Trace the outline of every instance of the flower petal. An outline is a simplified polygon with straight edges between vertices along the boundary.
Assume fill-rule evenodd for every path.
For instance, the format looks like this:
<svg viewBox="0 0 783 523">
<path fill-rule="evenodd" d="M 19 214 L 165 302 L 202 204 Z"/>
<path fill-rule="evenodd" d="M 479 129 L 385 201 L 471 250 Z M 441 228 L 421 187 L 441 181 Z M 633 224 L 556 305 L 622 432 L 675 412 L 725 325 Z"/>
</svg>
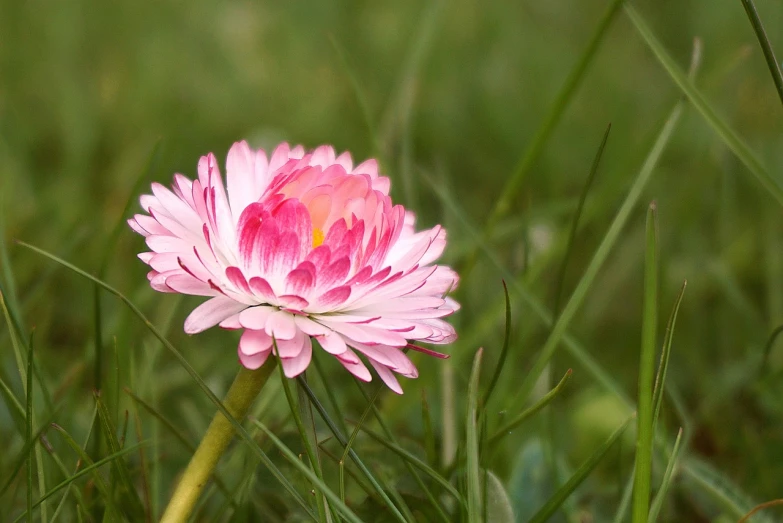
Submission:
<svg viewBox="0 0 783 523">
<path fill-rule="evenodd" d="M 217 296 L 203 303 L 193 310 L 189 316 L 185 319 L 184 329 L 187 334 L 194 334 L 203 331 L 211 327 L 216 325 L 227 318 L 241 311 L 248 306 L 224 296 Z"/>
</svg>

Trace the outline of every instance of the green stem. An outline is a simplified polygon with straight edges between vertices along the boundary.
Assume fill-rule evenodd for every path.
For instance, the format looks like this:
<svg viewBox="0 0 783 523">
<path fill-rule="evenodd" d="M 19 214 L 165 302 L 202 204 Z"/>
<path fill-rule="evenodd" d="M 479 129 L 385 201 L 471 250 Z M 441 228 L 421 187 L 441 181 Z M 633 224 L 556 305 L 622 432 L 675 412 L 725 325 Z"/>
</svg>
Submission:
<svg viewBox="0 0 783 523">
<path fill-rule="evenodd" d="M 186 522 L 210 476 L 234 435 L 235 430 L 231 422 L 219 411 L 214 417 L 196 451 L 192 457 L 161 519 L 161 523 L 175 523 Z M 271 361 L 256 371 L 241 367 L 223 402 L 226 408 L 233 417 L 240 421 L 245 417 L 252 403 L 275 368 L 275 362 Z"/>
</svg>

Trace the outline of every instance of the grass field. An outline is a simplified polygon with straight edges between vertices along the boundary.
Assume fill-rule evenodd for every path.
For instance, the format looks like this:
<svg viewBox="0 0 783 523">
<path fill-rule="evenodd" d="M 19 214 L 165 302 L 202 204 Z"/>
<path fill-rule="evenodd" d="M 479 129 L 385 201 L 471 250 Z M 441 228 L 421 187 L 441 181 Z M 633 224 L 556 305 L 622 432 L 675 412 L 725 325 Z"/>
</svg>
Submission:
<svg viewBox="0 0 783 523">
<path fill-rule="evenodd" d="M 451 239 L 443 259 L 463 276 L 454 296 L 463 307 L 451 320 L 460 336 L 444 361 L 413 354 L 421 377 L 403 381 L 404 396 L 382 389 L 363 425 L 425 464 L 420 468 L 361 431 L 351 445 L 369 472 L 346 460 L 344 503 L 365 521 L 527 521 L 533 519 L 566 522 L 641 521 L 639 500 L 631 495 L 638 449 L 652 460 L 651 504 L 661 503 L 658 521 L 735 522 L 757 505 L 783 497 L 783 343 L 774 339 L 783 318 L 783 105 L 741 0 L 485 2 L 468 1 L 326 2 L 61 2 L 0 0 L 0 279 L 5 321 L 0 321 L 0 520 L 16 521 L 45 494 L 67 482 L 33 510 L 30 521 L 141 521 L 158 519 L 178 478 L 216 410 L 203 385 L 222 398 L 237 370 L 236 333 L 217 329 L 187 337 L 181 323 L 201 299 L 153 292 L 137 255 L 144 243 L 124 224 L 153 180 L 169 185 L 175 171 L 194 177 L 199 156 L 214 151 L 222 165 L 231 143 L 243 139 L 268 150 L 280 141 L 349 150 L 357 161 L 376 156 L 392 182 L 392 197 L 417 213 L 422 226 L 445 225 Z M 315 510 L 314 487 L 257 424 L 244 423 L 253 441 L 236 440 L 196 509 L 192 521 L 301 521 Z M 323 352 L 306 374 L 312 391 L 340 432 L 349 437 L 380 381 L 359 386 Z M 305 452 L 281 382 L 274 374 L 251 412 L 297 456 Z M 687 279 L 673 334 L 660 416 L 653 432 L 647 395 L 639 393 L 639 379 L 656 371 L 667 323 Z M 341 444 L 317 411 L 314 422 L 327 486 L 339 496 Z M 98 285 L 17 241 L 33 245 L 101 279 L 134 304 L 195 370 L 195 378 L 128 305 Z M 759 0 L 756 6 L 774 48 L 783 55 L 783 3 Z M 571 368 L 572 374 L 549 404 L 507 432 L 500 429 L 545 396 Z M 511 298 L 508 350 L 489 402 L 482 402 L 503 353 L 506 314 L 503 279 Z M 300 505 L 261 461 L 262 450 L 304 501 Z M 638 408 L 640 417 L 608 447 L 608 439 Z M 771 506 L 750 521 L 778 521 L 783 509 Z M 107 463 L 69 481 L 81 469 L 108 456 Z M 611 127 L 596 170 L 592 168 L 609 123 Z"/>
</svg>

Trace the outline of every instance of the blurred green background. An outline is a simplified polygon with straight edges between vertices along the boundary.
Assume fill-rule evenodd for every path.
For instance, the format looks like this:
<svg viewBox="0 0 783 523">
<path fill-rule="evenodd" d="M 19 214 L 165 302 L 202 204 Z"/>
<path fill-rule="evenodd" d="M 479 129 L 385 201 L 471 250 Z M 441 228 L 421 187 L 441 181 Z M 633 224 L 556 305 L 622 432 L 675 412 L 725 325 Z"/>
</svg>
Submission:
<svg viewBox="0 0 783 523">
<path fill-rule="evenodd" d="M 168 182 L 175 171 L 194 177 L 198 156 L 213 151 L 223 161 L 230 145 L 241 138 L 268 148 L 283 140 L 311 147 L 327 142 L 361 160 L 376 155 L 393 182 L 393 197 L 419 213 L 421 225 L 446 224 L 453 241 L 445 261 L 461 268 L 476 242 L 464 222 L 479 230 L 585 48 L 608 2 L 604 0 L 389 2 L 176 2 L 0 0 L 0 203 L 8 258 L 0 260 L 6 299 L 19 305 L 25 329 L 34 329 L 37 361 L 50 393 L 63 404 L 53 419 L 83 440 L 93 409 L 95 323 L 92 284 L 11 241 L 28 241 L 96 274 L 108 255 L 105 280 L 125 293 L 161 327 L 220 396 L 236 368 L 235 334 L 215 331 L 188 338 L 181 333 L 182 319 L 199 300 L 156 294 L 147 286 L 145 265 L 135 258 L 144 242 L 125 227 L 115 244 L 109 240 L 129 198 L 137 212 L 136 180 Z M 685 459 L 710 467 L 701 478 L 713 488 L 760 503 L 783 493 L 783 344 L 773 344 L 768 360 L 761 359 L 769 336 L 783 320 L 783 234 L 780 205 L 765 192 L 699 113 L 688 105 L 637 208 L 569 330 L 629 398 L 635 398 L 641 323 L 644 215 L 647 202 L 658 200 L 661 246 L 661 330 L 684 278 L 689 282 L 675 334 L 663 420 L 666 436 L 686 426 Z M 607 229 L 664 120 L 682 94 L 620 10 L 574 96 L 489 242 L 496 258 L 550 309 L 578 196 L 606 126 L 613 124 L 598 176 L 590 191 L 564 281 L 563 300 L 569 295 Z M 748 143 L 776 179 L 781 179 L 783 110 L 740 0 L 634 1 L 635 6 L 683 69 L 687 68 L 695 36 L 702 42 L 702 62 L 695 82 L 722 118 Z M 506 485 L 519 517 L 539 504 L 551 478 L 530 473 L 537 459 L 572 471 L 630 412 L 570 354 L 560 350 L 550 366 L 554 380 L 573 367 L 573 379 L 548 413 L 514 431 L 492 455 L 489 465 Z M 417 357 L 421 379 L 404 383 L 405 396 L 382 395 L 381 409 L 402 442 L 422 451 L 421 391 L 433 409 L 438 449 L 455 430 L 461 439 L 465 388 L 475 349 L 484 346 L 488 378 L 503 343 L 502 274 L 483 254 L 456 294 L 465 307 L 454 320 L 461 335 L 447 363 Z M 101 302 L 106 393 L 120 413 L 131 404 L 120 389 L 126 385 L 156 406 L 195 441 L 214 410 L 183 371 L 120 303 L 104 294 Z M 490 413 L 490 427 L 523 410 L 514 393 L 549 331 L 512 291 L 513 343 Z M 631 438 L 586 482 L 564 514 L 609 521 L 632 467 Z M 675 521 L 731 521 L 732 513 L 691 474 L 679 475 L 661 519 Z M 357 420 L 366 404 L 340 367 L 323 358 L 329 385 L 348 416 Z M 189 453 L 175 446 L 157 449 L 157 507 Z M 756 2 L 773 44 L 783 54 L 783 4 L 773 0 Z M 0 339 L 0 375 L 17 393 L 21 387 L 5 326 Z M 10 409 L 0 404 L 0 445 L 18 452 L 23 442 L 14 429 Z M 278 390 L 262 407 L 297 444 Z M 454 371 L 455 407 L 444 416 L 444 365 Z M 458 216 L 432 191 L 431 181 L 452 193 L 462 209 Z M 144 432 L 160 437 L 154 418 L 142 412 Z M 361 438 L 357 444 L 367 455 L 380 450 Z M 23 507 L 21 490 L 2 503 Z M 0 455 L 0 470 L 12 469 L 12 458 Z"/>
</svg>

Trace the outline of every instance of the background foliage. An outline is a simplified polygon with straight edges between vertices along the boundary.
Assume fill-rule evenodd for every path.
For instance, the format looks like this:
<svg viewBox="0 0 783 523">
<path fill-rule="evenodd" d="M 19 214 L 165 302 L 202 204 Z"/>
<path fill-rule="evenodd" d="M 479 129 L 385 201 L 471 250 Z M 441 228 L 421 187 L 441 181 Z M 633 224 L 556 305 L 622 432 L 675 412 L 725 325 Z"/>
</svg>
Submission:
<svg viewBox="0 0 783 523">
<path fill-rule="evenodd" d="M 456 294 L 464 309 L 454 318 L 461 336 L 446 363 L 416 355 L 422 378 L 404 383 L 405 396 L 382 392 L 377 405 L 399 443 L 443 473 L 465 439 L 466 395 L 474 351 L 484 346 L 482 383 L 488 382 L 503 346 L 503 277 L 510 281 L 512 323 L 509 354 L 485 417 L 489 434 L 527 406 L 517 391 L 550 332 L 525 296 L 561 310 L 592 257 L 673 106 L 684 96 L 621 7 L 563 113 L 487 241 L 476 238 L 574 69 L 609 2 L 602 0 L 532 2 L 420 1 L 370 2 L 176 2 L 6 1 L 0 2 L 0 181 L 3 296 L 26 338 L 32 330 L 39 382 L 33 389 L 38 428 L 53 420 L 83 445 L 93 421 L 96 385 L 119 434 L 129 413 L 127 443 L 148 439 L 151 445 L 124 458 L 133 485 L 150 485 L 147 505 L 157 514 L 190 452 L 157 417 L 131 400 L 124 386 L 148 403 L 189 442 L 197 442 L 215 409 L 174 359 L 123 304 L 103 292 L 96 320 L 94 285 L 11 241 L 24 239 L 97 275 L 131 298 L 170 339 L 219 397 L 236 371 L 235 335 L 215 330 L 191 338 L 182 334 L 181 321 L 198 300 L 156 294 L 147 286 L 145 266 L 135 258 L 143 242 L 126 228 L 112 235 L 127 203 L 153 180 L 167 183 L 175 171 L 194 176 L 198 156 L 213 150 L 221 160 L 236 139 L 267 147 L 284 140 L 311 147 L 328 142 L 360 159 L 376 155 L 393 181 L 394 198 L 418 212 L 422 225 L 445 223 L 453 240 L 445 261 L 464 269 L 481 242 L 485 245 Z M 683 450 L 660 520 L 729 521 L 783 492 L 783 344 L 774 343 L 764 360 L 766 341 L 783 319 L 783 231 L 780 204 L 758 182 L 702 113 L 687 105 L 644 191 L 567 331 L 610 383 L 603 381 L 571 350 L 558 350 L 533 394 L 539 398 L 571 367 L 573 378 L 551 405 L 482 454 L 482 462 L 505 487 L 517 520 L 525 522 L 634 410 L 641 335 L 646 203 L 656 199 L 659 213 L 660 331 L 684 279 L 689 280 L 674 338 L 653 477 L 657 489 L 678 427 L 684 427 Z M 637 11 L 681 68 L 687 70 L 695 36 L 702 42 L 701 65 L 694 83 L 720 118 L 744 140 L 776 180 L 780 180 L 782 110 L 760 49 L 739 1 L 634 1 Z M 9 330 L 0 331 L 0 377 L 6 386 L 0 412 L 0 479 L 22 470 L 3 490 L 4 514 L 15 517 L 25 509 L 24 424 L 10 397 L 25 405 L 24 358 L 15 358 Z M 266 471 L 240 446 L 219 470 L 242 508 L 222 510 L 224 495 L 213 489 L 198 518 L 252 518 L 257 511 L 295 519 L 296 508 Z M 611 521 L 632 471 L 634 437 L 630 429 L 552 520 Z M 362 434 L 353 447 L 423 520 L 430 518 L 425 498 L 399 459 Z M 316 395 L 348 419 L 359 420 L 367 402 L 338 364 L 322 357 L 323 377 L 308 373 Z M 303 451 L 279 382 L 268 384 L 254 413 L 297 453 Z M 76 455 L 60 435 L 50 430 L 33 485 L 51 487 L 73 473 Z M 577 203 L 605 128 L 611 122 L 611 133 L 577 229 L 559 297 L 556 290 Z M 59 516 L 76 521 L 79 495 L 87 506 L 80 518 L 106 503 L 91 478 L 76 480 Z M 762 0 L 757 5 L 773 43 L 783 50 L 783 4 Z M 377 504 L 349 479 L 348 499 L 362 518 L 378 518 Z M 105 434 L 87 447 L 94 460 L 112 452 Z M 423 396 L 431 409 L 432 439 L 422 416 Z M 285 468 L 283 457 L 261 436 L 274 461 Z M 102 358 L 96 362 L 95 341 L 98 320 Z M 325 457 L 330 485 L 338 469 Z M 323 446 L 334 454 L 342 452 L 332 439 Z M 319 439 L 330 435 L 318 421 Z M 119 505 L 134 504 L 115 492 Z M 49 518 L 60 500 L 49 501 Z"/>
</svg>

